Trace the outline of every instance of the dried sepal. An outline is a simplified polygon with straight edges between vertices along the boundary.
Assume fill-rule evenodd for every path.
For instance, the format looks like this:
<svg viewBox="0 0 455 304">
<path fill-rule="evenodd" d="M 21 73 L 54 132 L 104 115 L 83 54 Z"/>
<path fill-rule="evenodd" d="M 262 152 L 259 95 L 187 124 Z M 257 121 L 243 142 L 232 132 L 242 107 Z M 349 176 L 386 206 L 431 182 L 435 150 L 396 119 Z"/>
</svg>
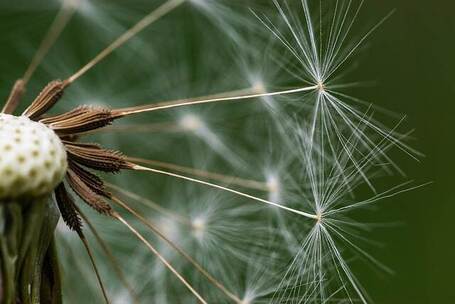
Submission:
<svg viewBox="0 0 455 304">
<path fill-rule="evenodd" d="M 7 114 L 13 114 L 17 107 L 25 91 L 25 84 L 23 80 L 22 79 L 18 79 L 15 83 L 6 103 L 5 104 L 1 112 Z"/>
<path fill-rule="evenodd" d="M 101 178 L 80 166 L 73 161 L 69 160 L 69 170 L 73 171 L 91 190 L 97 194 L 98 194 L 107 198 L 111 198 L 111 196 L 112 196 L 110 192 L 106 190 L 103 180 Z"/>
<path fill-rule="evenodd" d="M 33 120 L 37 120 L 45 113 L 55 105 L 63 95 L 65 87 L 65 83 L 59 80 L 56 80 L 49 83 L 41 92 L 31 104 L 24 112 L 23 115 L 28 117 Z"/>
<path fill-rule="evenodd" d="M 63 220 L 70 229 L 79 233 L 82 232 L 82 223 L 78 212 L 75 206 L 74 200 L 69 194 L 66 189 L 63 182 L 56 187 L 55 192 L 55 198 Z"/>
<path fill-rule="evenodd" d="M 111 215 L 113 211 L 111 207 L 101 196 L 97 194 L 81 180 L 77 174 L 70 169 L 67 174 L 67 180 L 69 184 L 75 193 L 87 204 L 98 212 L 105 215 Z"/>
<path fill-rule="evenodd" d="M 46 124 L 57 133 L 61 135 L 72 135 L 82 133 L 104 127 L 111 124 L 114 119 L 110 110 L 102 107 L 80 106 L 66 113 L 40 120 L 40 122 Z"/>
<path fill-rule="evenodd" d="M 65 141 L 63 141 L 70 159 L 80 164 L 89 168 L 101 171 L 114 173 L 119 171 L 122 169 L 131 169 L 131 165 L 124 157 L 121 153 L 117 151 L 104 149 L 96 144 L 77 143 Z"/>
</svg>

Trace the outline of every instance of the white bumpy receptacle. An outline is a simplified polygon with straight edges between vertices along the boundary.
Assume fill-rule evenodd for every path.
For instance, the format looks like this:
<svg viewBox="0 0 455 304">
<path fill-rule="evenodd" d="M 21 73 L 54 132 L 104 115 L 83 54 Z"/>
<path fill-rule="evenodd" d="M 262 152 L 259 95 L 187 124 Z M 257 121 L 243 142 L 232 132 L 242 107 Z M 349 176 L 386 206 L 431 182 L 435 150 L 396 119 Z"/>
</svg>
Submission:
<svg viewBox="0 0 455 304">
<path fill-rule="evenodd" d="M 67 168 L 67 157 L 65 148 L 60 139 L 55 132 L 42 123 L 35 122 L 24 116 L 19 117 L 6 114 L 0 114 L 0 202 L 14 199 L 25 198 L 37 198 L 51 193 L 54 189 L 64 178 Z"/>
</svg>

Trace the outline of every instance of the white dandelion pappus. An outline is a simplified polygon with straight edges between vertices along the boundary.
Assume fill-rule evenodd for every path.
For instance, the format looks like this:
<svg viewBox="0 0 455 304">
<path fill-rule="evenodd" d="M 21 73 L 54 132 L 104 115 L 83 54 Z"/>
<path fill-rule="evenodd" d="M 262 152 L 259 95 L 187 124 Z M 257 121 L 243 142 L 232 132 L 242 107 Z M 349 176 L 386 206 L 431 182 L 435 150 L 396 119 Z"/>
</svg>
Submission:
<svg viewBox="0 0 455 304">
<path fill-rule="evenodd" d="M 308 145 L 308 137 L 313 136 L 304 132 L 308 129 L 302 129 L 295 140 L 301 157 L 295 164 L 298 168 L 294 183 L 302 186 L 297 190 L 301 199 L 297 201 L 289 201 L 292 208 L 301 209 L 304 204 L 308 211 L 319 215 L 319 219 L 313 224 L 299 222 L 292 218 L 287 219 L 288 230 L 295 239 L 294 246 L 289 246 L 290 252 L 294 257 L 283 277 L 280 286 L 274 296 L 274 300 L 280 303 L 336 302 L 341 301 L 366 303 L 371 301 L 350 266 L 351 262 L 360 258 L 384 272 L 391 273 L 390 269 L 381 263 L 356 243 L 361 242 L 371 246 L 372 241 L 364 235 L 368 228 L 368 224 L 352 215 L 355 210 L 367 208 L 385 199 L 422 187 L 423 185 L 412 186 L 412 181 L 408 181 L 376 194 L 368 199 L 357 199 L 356 189 L 364 184 L 364 175 L 374 178 L 381 175 L 384 171 L 382 167 L 368 161 L 374 151 L 362 151 L 366 159 L 360 159 L 355 166 L 351 161 L 349 150 L 340 149 L 336 160 L 323 154 L 325 149 L 314 150 L 314 146 Z M 386 152 L 394 144 L 385 142 L 379 148 Z M 365 149 L 365 147 L 353 141 L 351 149 Z"/>
<path fill-rule="evenodd" d="M 376 152 L 370 159 L 379 163 L 392 163 L 397 171 L 402 173 L 398 165 L 383 151 L 376 147 L 383 141 L 387 141 L 414 159 L 422 155 L 402 142 L 408 135 L 397 132 L 402 119 L 391 129 L 372 117 L 375 107 L 365 103 L 338 91 L 353 84 L 340 83 L 343 69 L 365 41 L 390 15 L 386 16 L 357 40 L 351 41 L 353 27 L 363 5 L 363 1 L 336 1 L 332 2 L 322 1 L 273 1 L 280 15 L 280 20 L 271 19 L 268 15 L 255 13 L 276 41 L 275 48 L 279 45 L 290 54 L 290 58 L 283 56 L 277 57 L 275 49 L 271 56 L 275 59 L 268 62 L 277 62 L 275 66 L 294 78 L 294 82 L 317 85 L 318 89 L 303 95 L 275 96 L 273 113 L 279 122 L 284 122 L 284 128 L 289 129 L 288 120 L 298 112 L 298 116 L 306 118 L 310 144 L 316 140 L 317 133 L 325 139 L 324 143 L 334 156 L 340 148 L 349 150 L 350 141 L 356 140 L 368 150 L 375 150 Z M 355 164 L 363 157 L 354 151 L 351 154 L 351 161 Z M 365 180 L 373 188 L 367 177 L 363 176 Z"/>
</svg>

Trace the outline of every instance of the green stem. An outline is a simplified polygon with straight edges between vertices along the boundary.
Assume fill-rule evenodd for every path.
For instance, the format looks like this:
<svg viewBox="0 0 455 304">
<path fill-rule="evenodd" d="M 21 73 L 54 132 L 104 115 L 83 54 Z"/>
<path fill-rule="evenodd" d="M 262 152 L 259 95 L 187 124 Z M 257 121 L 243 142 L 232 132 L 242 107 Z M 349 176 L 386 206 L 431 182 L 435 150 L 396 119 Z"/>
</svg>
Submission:
<svg viewBox="0 0 455 304">
<path fill-rule="evenodd" d="M 0 235 L 0 248 L 2 283 L 2 287 L 3 293 L 0 297 L 1 302 L 6 304 L 15 303 L 16 292 L 15 291 L 15 274 L 17 265 L 16 263 L 18 254 L 17 247 L 21 234 L 23 224 L 22 219 L 20 206 L 16 204 L 10 204 L 1 206 L 1 212 L 0 214 L 1 218 L 0 222 L 2 227 Z"/>
<path fill-rule="evenodd" d="M 58 261 L 58 256 L 55 242 L 54 238 L 51 243 L 47 252 L 43 266 L 43 277 L 41 287 L 41 297 L 43 302 L 53 304 L 62 304 L 62 289 L 61 282 L 60 267 Z"/>
<path fill-rule="evenodd" d="M 44 220 L 45 206 L 45 202 L 37 201 L 38 202 L 33 202 L 34 206 L 32 206 L 29 216 L 30 221 L 27 224 L 27 234 L 25 238 L 31 237 L 30 242 L 24 252 L 24 262 L 20 270 L 19 280 L 20 297 L 23 304 L 32 304 L 31 291 L 30 287 L 32 286 L 33 277 L 35 272 L 34 270 L 39 248 L 41 228 Z"/>
<path fill-rule="evenodd" d="M 46 199 L 42 199 L 29 202 L 0 202 L 0 304 L 38 304 L 42 303 L 61 304 L 61 294 L 60 275 L 54 241 L 54 233 L 60 216 L 58 210 L 53 201 Z"/>
<path fill-rule="evenodd" d="M 32 271 L 33 271 L 32 281 L 31 300 L 33 304 L 40 304 L 41 292 L 41 286 L 43 267 L 43 263 L 48 251 L 50 245 L 54 237 L 54 233 L 60 216 L 53 202 L 46 204 L 46 208 L 45 213 L 43 224 L 41 228 L 40 235 L 35 258 Z M 48 303 L 47 301 L 44 303 Z"/>
</svg>

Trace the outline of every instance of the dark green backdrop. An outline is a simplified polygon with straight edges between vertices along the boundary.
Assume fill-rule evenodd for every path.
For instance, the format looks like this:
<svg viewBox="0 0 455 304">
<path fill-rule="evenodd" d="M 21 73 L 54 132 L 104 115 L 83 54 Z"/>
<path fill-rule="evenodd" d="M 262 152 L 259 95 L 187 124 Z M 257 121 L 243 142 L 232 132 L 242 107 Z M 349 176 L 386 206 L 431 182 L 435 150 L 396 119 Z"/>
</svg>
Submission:
<svg viewBox="0 0 455 304">
<path fill-rule="evenodd" d="M 433 181 L 432 185 L 395 198 L 386 203 L 389 216 L 403 221 L 403 226 L 388 230 L 387 235 L 381 236 L 389 240 L 387 253 L 382 260 L 388 263 L 396 272 L 396 276 L 385 278 L 383 286 L 370 286 L 371 291 L 379 303 L 455 303 L 455 295 L 453 274 L 455 270 L 455 226 L 453 216 L 455 210 L 454 169 L 454 156 L 455 140 L 453 122 L 455 88 L 454 81 L 455 55 L 455 2 L 442 0 L 388 1 L 369 1 L 368 5 L 382 9 L 390 7 L 398 8 L 396 13 L 374 37 L 375 47 L 366 63 L 370 67 L 362 69 L 367 78 L 376 79 L 380 83 L 374 91 L 375 98 L 389 108 L 407 114 L 409 126 L 416 128 L 415 136 L 417 140 L 413 145 L 427 155 L 420 163 L 404 162 L 409 177 L 420 182 Z"/>
</svg>

